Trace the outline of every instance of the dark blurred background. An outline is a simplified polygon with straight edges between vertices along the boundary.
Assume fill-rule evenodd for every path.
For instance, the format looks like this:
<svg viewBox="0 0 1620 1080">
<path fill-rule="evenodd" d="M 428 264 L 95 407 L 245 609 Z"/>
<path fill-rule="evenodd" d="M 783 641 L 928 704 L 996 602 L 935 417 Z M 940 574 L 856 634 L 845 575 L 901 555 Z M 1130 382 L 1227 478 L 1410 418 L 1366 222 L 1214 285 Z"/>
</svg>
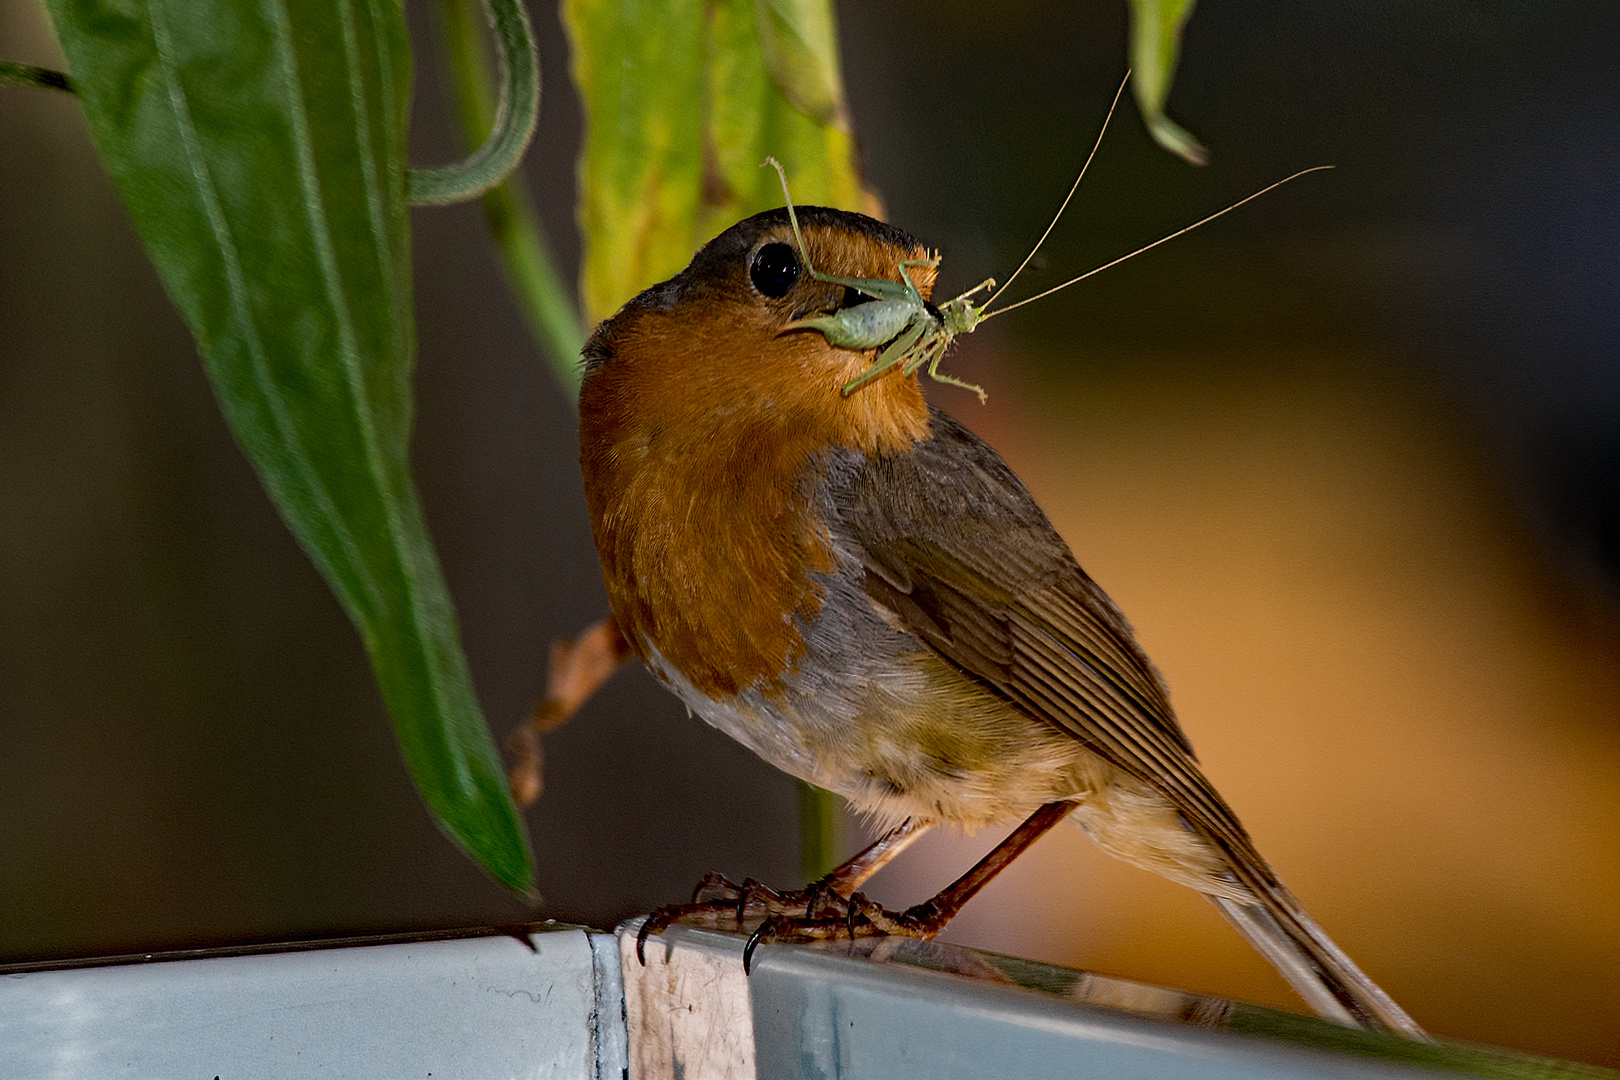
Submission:
<svg viewBox="0 0 1620 1080">
<path fill-rule="evenodd" d="M 1601 3 L 1238 4 L 1211 0 L 1191 20 L 1170 112 L 1211 147 L 1212 165 L 1196 170 L 1151 147 L 1127 105 L 1027 288 L 1054 283 L 1175 229 L 1302 166 L 1335 164 L 1195 233 L 981 330 L 951 358 L 951 373 L 989 387 L 989 405 L 946 388 L 935 398 L 987 435 L 1031 484 L 1092 574 L 1120 601 L 1164 672 L 1207 769 L 1311 912 L 1419 1021 L 1444 1034 L 1620 1066 L 1620 578 L 1620 9 Z M 8 89 L 0 102 L 0 961 L 513 920 L 529 914 L 441 839 L 411 791 L 354 632 L 269 505 L 219 417 L 190 341 L 127 226 L 70 98 Z M 415 214 L 420 349 L 417 472 L 487 716 L 501 733 L 542 693 L 547 641 L 574 633 L 605 611 L 578 485 L 572 410 L 524 333 L 490 257 L 475 207 Z M 1123 4 L 908 2 L 841 5 L 846 76 L 867 175 L 897 223 L 944 250 L 946 295 L 1015 266 L 1068 187 L 1123 71 Z M 548 916 L 602 925 L 682 896 L 707 869 L 789 885 L 799 880 L 794 785 L 702 725 L 638 671 L 624 673 L 547 745 L 547 792 L 529 816 Z M 1194 895 L 1095 853 L 1077 830 L 1058 830 L 969 908 L 949 935 L 970 944 L 1298 1009 L 1286 986 Z M 525 171 L 563 258 L 578 257 L 570 216 L 578 118 L 553 10 L 537 7 L 547 78 L 542 131 Z M 996 838 L 933 839 L 873 884 L 880 899 L 909 904 L 957 874 Z M 425 164 L 453 157 L 423 4 L 416 158 Z M 59 64 L 35 5 L 0 4 L 0 56 Z"/>
</svg>

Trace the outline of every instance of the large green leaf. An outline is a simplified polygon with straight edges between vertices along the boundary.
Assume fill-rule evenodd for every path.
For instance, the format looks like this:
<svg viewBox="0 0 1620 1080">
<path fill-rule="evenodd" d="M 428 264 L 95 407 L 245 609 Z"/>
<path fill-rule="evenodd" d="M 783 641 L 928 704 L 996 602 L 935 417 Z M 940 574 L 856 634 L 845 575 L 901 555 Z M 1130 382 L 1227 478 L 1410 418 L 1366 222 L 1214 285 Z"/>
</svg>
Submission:
<svg viewBox="0 0 1620 1080">
<path fill-rule="evenodd" d="M 866 209 L 854 165 L 853 143 L 845 119 L 831 8 L 821 0 L 564 0 L 564 17 L 573 45 L 574 76 L 584 105 L 587 131 L 580 164 L 581 216 L 584 245 L 581 294 L 588 322 L 600 321 L 638 291 L 681 270 L 700 244 L 745 215 L 782 204 L 775 173 L 758 168 L 768 154 L 785 164 L 796 201 Z"/>
<path fill-rule="evenodd" d="M 52 15 L 103 159 L 160 274 L 195 337 L 225 415 L 282 514 L 325 575 L 362 635 L 414 780 L 442 827 L 498 880 L 515 889 L 532 887 L 528 845 L 471 688 L 450 602 L 407 468 L 414 338 L 406 200 L 405 134 L 412 63 L 399 5 L 385 0 L 49 0 Z"/>
</svg>

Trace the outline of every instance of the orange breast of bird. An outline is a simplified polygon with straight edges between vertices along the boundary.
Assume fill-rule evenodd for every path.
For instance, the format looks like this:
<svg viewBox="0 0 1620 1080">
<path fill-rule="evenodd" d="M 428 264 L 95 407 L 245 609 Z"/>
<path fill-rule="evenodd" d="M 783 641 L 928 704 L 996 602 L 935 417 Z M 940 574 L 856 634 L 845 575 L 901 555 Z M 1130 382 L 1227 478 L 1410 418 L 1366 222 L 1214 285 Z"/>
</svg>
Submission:
<svg viewBox="0 0 1620 1080">
<path fill-rule="evenodd" d="M 865 453 L 902 450 L 926 432 L 927 409 L 915 380 L 888 379 L 871 394 L 845 400 L 838 390 L 844 378 L 864 367 L 866 354 L 832 349 L 818 332 L 780 332 L 805 305 L 835 306 L 843 288 L 816 283 L 788 309 L 767 303 L 751 288 L 743 259 L 713 259 L 643 294 L 598 329 L 587 348 L 587 373 L 581 396 L 581 463 L 595 537 L 613 610 L 632 646 L 650 663 L 653 650 L 701 692 L 718 697 L 751 689 L 771 696 L 805 655 L 802 627 L 818 616 L 835 560 L 820 509 L 814 502 L 814 479 L 835 446 Z M 921 248 L 905 249 L 865 236 L 812 229 L 808 241 L 839 274 L 894 278 L 898 258 L 921 257 Z M 783 220 L 781 243 L 793 240 Z"/>
</svg>

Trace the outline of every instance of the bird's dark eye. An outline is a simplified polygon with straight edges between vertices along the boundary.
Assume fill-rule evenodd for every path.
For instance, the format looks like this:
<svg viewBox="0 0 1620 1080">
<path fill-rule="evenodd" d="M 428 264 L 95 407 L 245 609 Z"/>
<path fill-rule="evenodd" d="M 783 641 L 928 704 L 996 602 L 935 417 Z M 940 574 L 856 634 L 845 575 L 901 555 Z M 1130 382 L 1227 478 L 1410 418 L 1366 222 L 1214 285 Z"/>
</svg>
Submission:
<svg viewBox="0 0 1620 1080">
<path fill-rule="evenodd" d="M 764 245 L 754 254 L 750 268 L 750 277 L 755 288 L 765 297 L 776 299 L 784 297 L 800 276 L 801 264 L 793 248 L 786 243 L 776 242 Z"/>
</svg>

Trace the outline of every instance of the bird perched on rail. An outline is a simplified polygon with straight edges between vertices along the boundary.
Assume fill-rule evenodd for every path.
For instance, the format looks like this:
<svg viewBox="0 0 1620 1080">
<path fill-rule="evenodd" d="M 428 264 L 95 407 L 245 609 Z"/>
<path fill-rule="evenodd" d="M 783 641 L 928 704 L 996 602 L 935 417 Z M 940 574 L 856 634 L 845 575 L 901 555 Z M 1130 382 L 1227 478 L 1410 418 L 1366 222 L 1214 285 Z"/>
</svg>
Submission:
<svg viewBox="0 0 1620 1080">
<path fill-rule="evenodd" d="M 1002 866 L 1058 820 L 1071 815 L 1106 852 L 1204 893 L 1320 1013 L 1338 1021 L 1422 1038 L 1422 1031 L 1327 938 L 1266 864 L 1235 815 L 1201 771 L 1160 679 L 1115 604 L 1083 570 L 1023 484 L 988 445 L 925 400 L 916 375 L 899 367 L 860 381 L 880 350 L 840 347 L 814 324 L 873 299 L 828 277 L 898 280 L 901 263 L 926 299 L 938 262 L 902 230 L 853 212 L 806 207 L 766 212 L 739 222 L 705 246 L 681 274 L 640 294 L 596 330 L 587 344 L 580 407 L 581 463 L 588 509 L 613 615 L 591 638 L 600 676 L 625 654 L 638 656 L 690 709 L 782 770 L 843 797 L 891 831 L 818 884 L 789 897 L 752 889 L 661 913 L 651 929 L 678 917 L 758 908 L 772 939 L 883 932 L 930 937 Z M 974 829 L 1021 818 L 1025 822 L 978 866 L 930 902 L 898 914 L 875 907 L 856 891 L 867 877 L 935 823 Z"/>
</svg>

